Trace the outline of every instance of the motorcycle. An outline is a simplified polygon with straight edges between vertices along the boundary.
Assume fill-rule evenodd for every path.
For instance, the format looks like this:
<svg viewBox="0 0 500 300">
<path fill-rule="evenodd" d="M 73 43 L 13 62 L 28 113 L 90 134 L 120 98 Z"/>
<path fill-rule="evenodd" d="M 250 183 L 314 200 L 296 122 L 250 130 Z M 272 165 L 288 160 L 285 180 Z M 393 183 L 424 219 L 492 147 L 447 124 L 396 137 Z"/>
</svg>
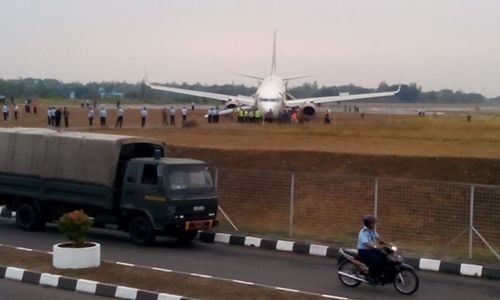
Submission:
<svg viewBox="0 0 500 300">
<path fill-rule="evenodd" d="M 369 269 L 358 257 L 357 250 L 353 249 L 339 248 L 338 274 L 339 280 L 345 285 L 351 287 L 356 287 L 362 283 L 366 283 L 372 285 L 383 285 L 392 283 L 395 289 L 402 294 L 410 295 L 416 292 L 419 286 L 419 279 L 413 267 L 403 262 L 402 256 L 398 254 L 398 250 L 396 246 L 389 244 L 383 246 L 380 250 L 386 257 L 384 264 L 383 271 L 376 279 L 369 276 Z"/>
</svg>

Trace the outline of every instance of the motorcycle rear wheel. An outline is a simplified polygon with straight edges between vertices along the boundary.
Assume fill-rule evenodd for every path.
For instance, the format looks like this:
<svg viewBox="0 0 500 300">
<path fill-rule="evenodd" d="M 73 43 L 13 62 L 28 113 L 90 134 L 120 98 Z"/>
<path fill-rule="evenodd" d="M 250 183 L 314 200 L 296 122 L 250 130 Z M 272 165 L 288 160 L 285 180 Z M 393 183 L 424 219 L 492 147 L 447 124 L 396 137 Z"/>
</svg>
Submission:
<svg viewBox="0 0 500 300">
<path fill-rule="evenodd" d="M 393 283 L 396 290 L 400 293 L 406 295 L 410 295 L 416 292 L 419 286 L 419 279 L 414 270 L 410 269 L 401 269 L 397 273 Z"/>
<path fill-rule="evenodd" d="M 360 277 L 360 273 L 358 268 L 348 260 L 346 260 L 340 264 L 337 271 L 341 271 L 348 274 L 358 277 Z M 347 286 L 351 287 L 355 287 L 362 283 L 361 282 L 361 281 L 354 279 L 338 274 L 338 275 L 340 282 Z"/>
</svg>

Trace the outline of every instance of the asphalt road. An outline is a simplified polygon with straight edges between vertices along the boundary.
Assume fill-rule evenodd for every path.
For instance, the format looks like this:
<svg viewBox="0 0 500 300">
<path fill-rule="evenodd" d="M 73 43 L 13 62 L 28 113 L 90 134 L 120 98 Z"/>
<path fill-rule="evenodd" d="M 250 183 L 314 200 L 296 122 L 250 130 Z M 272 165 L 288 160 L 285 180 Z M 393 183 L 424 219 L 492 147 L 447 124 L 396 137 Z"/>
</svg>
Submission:
<svg viewBox="0 0 500 300">
<path fill-rule="evenodd" d="M 47 300 L 65 300 L 69 299 L 74 300 L 109 300 L 109 298 L 83 293 L 70 291 L 37 285 L 24 283 L 5 279 L 0 279 L 0 300 L 24 300 L 28 299 Z"/>
<path fill-rule="evenodd" d="M 93 230 L 88 239 L 102 244 L 102 259 L 171 269 L 178 271 L 202 274 L 225 278 L 243 280 L 271 286 L 276 286 L 318 293 L 347 297 L 357 299 L 398 299 L 402 297 L 392 286 L 376 287 L 362 285 L 355 289 L 342 286 L 336 275 L 336 261 L 332 259 L 287 253 L 262 249 L 218 244 L 209 244 L 195 242 L 187 246 L 178 245 L 175 240 L 161 239 L 154 247 L 141 247 L 131 244 L 125 234 L 107 230 Z M 430 272 L 418 271 L 421 285 L 417 293 L 410 297 L 413 299 L 500 299 L 500 281 Z M 18 230 L 12 220 L 0 219 L 0 243 L 46 251 L 50 251 L 53 244 L 64 240 L 53 225 L 41 232 L 26 232 Z"/>
</svg>

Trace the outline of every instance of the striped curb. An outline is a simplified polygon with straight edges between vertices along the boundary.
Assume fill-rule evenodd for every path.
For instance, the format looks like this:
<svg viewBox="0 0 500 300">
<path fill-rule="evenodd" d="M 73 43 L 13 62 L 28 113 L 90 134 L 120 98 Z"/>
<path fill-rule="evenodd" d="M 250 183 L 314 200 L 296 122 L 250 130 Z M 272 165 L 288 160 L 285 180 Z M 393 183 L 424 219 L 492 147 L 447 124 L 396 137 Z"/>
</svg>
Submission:
<svg viewBox="0 0 500 300">
<path fill-rule="evenodd" d="M 0 266 L 0 279 L 4 278 L 16 281 L 27 283 L 53 287 L 70 291 L 79 292 L 108 297 L 135 300 L 189 300 L 193 299 L 176 295 L 164 293 L 158 293 L 129 287 L 113 285 L 90 280 L 72 278 L 54 274 L 34 272 L 19 268 L 13 267 L 6 267 Z"/>
<path fill-rule="evenodd" d="M 193 300 L 192 298 L 149 291 L 128 287 L 120 286 L 83 279 L 77 279 L 46 273 L 39 273 L 30 271 L 15 267 L 8 267 L 0 266 L 0 279 L 4 278 L 28 283 L 44 285 L 68 290 L 95 294 L 102 296 L 124 299 L 141 300 Z M 316 296 L 321 298 L 341 300 L 353 300 L 355 299 L 333 295 L 316 293 L 289 288 L 272 286 L 240 280 L 217 277 L 202 274 L 177 271 L 162 268 L 145 266 L 122 262 L 107 261 L 103 260 L 104 262 L 113 263 L 119 265 L 158 271 L 186 275 L 200 278 L 211 279 L 258 287 L 293 293 Z M 0 244 L 0 247 L 6 247 L 24 251 L 51 254 L 51 252 Z M 9 275 L 6 277 L 7 271 Z"/>
<path fill-rule="evenodd" d="M 199 232 L 198 239 L 203 242 L 210 243 L 214 242 L 234 245 L 254 247 L 287 252 L 333 258 L 338 258 L 338 248 L 323 245 L 281 240 L 277 240 L 248 236 L 229 234 L 225 233 L 203 232 Z M 405 262 L 417 269 L 467 276 L 490 278 L 491 279 L 500 279 L 500 269 L 496 269 L 473 264 L 447 262 L 434 259 L 405 257 Z"/>
</svg>

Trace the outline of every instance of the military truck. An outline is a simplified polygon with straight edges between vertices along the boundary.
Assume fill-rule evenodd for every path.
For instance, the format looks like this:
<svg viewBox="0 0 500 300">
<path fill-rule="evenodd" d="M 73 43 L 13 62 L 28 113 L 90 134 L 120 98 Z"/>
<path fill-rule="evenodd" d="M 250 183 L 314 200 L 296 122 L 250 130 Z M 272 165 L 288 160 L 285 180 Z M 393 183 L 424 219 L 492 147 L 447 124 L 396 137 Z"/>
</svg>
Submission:
<svg viewBox="0 0 500 300">
<path fill-rule="evenodd" d="M 15 212 L 16 224 L 20 229 L 32 231 L 43 228 L 47 222 L 57 220 L 62 214 L 77 209 L 82 209 L 94 219 L 94 224 L 109 227 L 114 227 L 127 232 L 135 243 L 145 245 L 153 243 L 157 235 L 169 235 L 177 237 L 181 241 L 190 241 L 195 237 L 198 230 L 208 229 L 217 225 L 218 200 L 209 168 L 204 162 L 192 159 L 172 158 L 165 158 L 165 144 L 160 141 L 139 137 L 81 132 L 61 132 L 49 129 L 31 128 L 1 128 L 0 133 L 0 205 L 6 205 L 1 214 Z"/>
</svg>

